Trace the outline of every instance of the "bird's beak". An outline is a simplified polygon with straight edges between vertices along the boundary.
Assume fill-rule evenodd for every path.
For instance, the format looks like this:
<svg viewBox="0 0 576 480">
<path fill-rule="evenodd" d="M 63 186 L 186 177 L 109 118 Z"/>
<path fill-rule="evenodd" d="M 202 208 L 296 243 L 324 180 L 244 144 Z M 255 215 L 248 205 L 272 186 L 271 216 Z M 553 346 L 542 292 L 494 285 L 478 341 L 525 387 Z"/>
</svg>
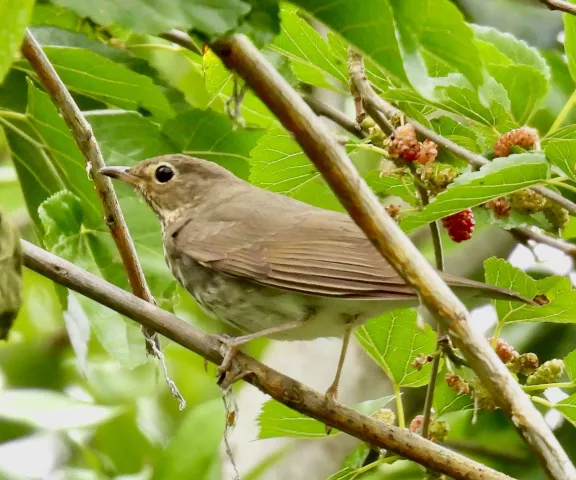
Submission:
<svg viewBox="0 0 576 480">
<path fill-rule="evenodd" d="M 131 185 L 137 185 L 140 181 L 139 177 L 131 173 L 129 167 L 121 166 L 115 166 L 113 167 L 104 167 L 99 169 L 99 173 L 106 176 L 110 177 L 114 179 L 120 180 Z"/>
</svg>

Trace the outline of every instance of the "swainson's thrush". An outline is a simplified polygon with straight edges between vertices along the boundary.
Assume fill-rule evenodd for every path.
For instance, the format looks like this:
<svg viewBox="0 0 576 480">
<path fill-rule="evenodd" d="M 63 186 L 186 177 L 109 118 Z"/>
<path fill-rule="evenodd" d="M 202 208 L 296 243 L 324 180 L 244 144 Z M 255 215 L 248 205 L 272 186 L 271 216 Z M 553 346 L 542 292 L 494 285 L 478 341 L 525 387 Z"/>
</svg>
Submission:
<svg viewBox="0 0 576 480">
<path fill-rule="evenodd" d="M 12 324 L 18 313 L 22 300 L 22 258 L 20 246 L 20 239 L 18 234 L 16 228 L 12 226 L 9 220 L 8 215 L 0 210 L 0 340 L 6 340 Z"/>
<path fill-rule="evenodd" d="M 331 399 L 335 397 L 348 342 L 352 328 L 392 309 L 418 306 L 416 294 L 381 256 L 359 228 L 346 214 L 320 209 L 279 194 L 252 186 L 213 162 L 176 154 L 151 158 L 131 167 L 105 167 L 99 172 L 130 184 L 141 194 L 156 214 L 162 225 L 166 260 L 176 278 L 190 292 L 205 311 L 232 325 L 245 335 L 224 340 L 229 349 L 221 368 L 227 368 L 234 353 L 245 342 L 263 336 L 281 340 L 307 340 L 319 337 L 344 337 L 343 346 L 335 379 L 327 393 Z M 459 294 L 476 295 L 520 301 L 529 301 L 512 291 L 442 273 L 443 279 Z"/>
</svg>

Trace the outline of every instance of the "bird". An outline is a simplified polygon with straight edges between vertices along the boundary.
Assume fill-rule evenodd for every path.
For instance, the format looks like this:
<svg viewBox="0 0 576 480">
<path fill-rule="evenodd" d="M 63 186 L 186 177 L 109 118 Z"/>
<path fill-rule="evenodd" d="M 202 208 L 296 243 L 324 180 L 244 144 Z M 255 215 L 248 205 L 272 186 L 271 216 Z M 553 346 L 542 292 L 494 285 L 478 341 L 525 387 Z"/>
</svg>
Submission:
<svg viewBox="0 0 576 480">
<path fill-rule="evenodd" d="M 217 163 L 180 154 L 170 154 L 144 160 L 131 167 L 110 166 L 101 168 L 99 173 L 131 185 L 155 213 L 161 225 L 166 262 L 174 276 L 195 299 L 202 310 L 234 327 L 241 335 L 234 337 L 217 335 L 227 349 L 219 371 L 226 372 L 242 344 L 257 338 L 266 337 L 278 340 L 309 340 L 321 337 L 341 337 L 343 341 L 335 376 L 326 393 L 328 404 L 336 402 L 339 383 L 351 334 L 355 327 L 391 310 L 419 306 L 418 295 L 379 253 L 348 214 L 318 208 L 281 194 L 259 188 L 237 177 Z M 444 281 L 460 296 L 480 296 L 528 303 L 532 302 L 513 291 L 440 272 Z"/>
<path fill-rule="evenodd" d="M 20 239 L 16 229 L 11 223 L 7 213 L 0 211 L 0 340 L 7 340 L 9 332 L 21 306 L 22 300 L 22 256 L 20 244 Z"/>
</svg>

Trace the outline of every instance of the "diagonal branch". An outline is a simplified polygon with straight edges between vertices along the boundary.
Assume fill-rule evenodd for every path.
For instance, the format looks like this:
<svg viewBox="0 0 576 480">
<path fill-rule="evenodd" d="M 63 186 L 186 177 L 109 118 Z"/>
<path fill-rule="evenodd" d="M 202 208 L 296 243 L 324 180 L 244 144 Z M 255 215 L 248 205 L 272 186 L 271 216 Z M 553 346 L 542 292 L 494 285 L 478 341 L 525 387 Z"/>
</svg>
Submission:
<svg viewBox="0 0 576 480">
<path fill-rule="evenodd" d="M 119 252 L 132 290 L 135 295 L 151 303 L 156 303 L 149 289 L 131 237 L 110 179 L 98 173 L 99 168 L 106 167 L 98 144 L 93 134 L 92 129 L 54 68 L 31 32 L 27 29 L 24 41 L 21 48 L 22 52 L 36 72 L 44 86 L 66 122 L 79 149 L 85 158 L 88 169 L 103 208 L 105 221 Z M 158 349 L 158 341 L 154 332 L 150 330 L 142 329 L 147 340 L 146 344 L 148 353 L 154 353 L 154 348 Z"/>
<path fill-rule="evenodd" d="M 547 9 L 553 10 L 557 10 L 574 15 L 576 15 L 576 5 L 568 1 L 562 0 L 538 0 L 543 4 L 549 8 Z"/>
<path fill-rule="evenodd" d="M 337 404 L 327 409 L 324 396 L 300 383 L 264 365 L 247 355 L 239 353 L 237 359 L 238 375 L 273 398 L 291 408 L 380 448 L 386 449 L 456 479 L 487 480 L 510 480 L 510 477 L 429 441 L 411 432 L 363 415 L 350 408 Z M 159 333 L 217 365 L 221 364 L 223 358 L 220 352 L 222 344 L 212 336 L 202 333 L 172 314 L 150 303 L 146 302 L 92 274 L 26 241 L 22 241 L 24 263 L 27 267 L 56 282 L 106 306 Z"/>
<path fill-rule="evenodd" d="M 307 95 L 302 98 L 318 116 L 323 116 L 331 120 L 350 133 L 361 139 L 366 138 L 367 134 L 366 133 L 359 124 L 339 110 L 319 100 L 312 95 Z"/>
<path fill-rule="evenodd" d="M 423 303 L 444 326 L 499 406 L 509 415 L 527 443 L 537 455 L 548 472 L 556 479 L 576 478 L 576 470 L 541 415 L 484 338 L 470 328 L 469 312 L 388 214 L 357 171 L 341 146 L 336 143 L 327 128 L 303 100 L 245 36 L 237 34 L 216 41 L 211 46 L 228 68 L 239 74 L 295 138 L 309 158 L 316 166 L 348 212 L 381 254 L 409 284 L 417 290 Z"/>
<path fill-rule="evenodd" d="M 350 76 L 353 83 L 360 92 L 364 92 L 363 102 L 366 110 L 369 113 L 374 110 L 389 118 L 402 113 L 402 112 L 387 102 L 377 94 L 370 85 L 365 73 L 364 65 L 362 57 L 357 53 L 352 53 L 350 56 L 349 66 Z M 464 160 L 474 167 L 479 168 L 490 162 L 483 156 L 470 151 L 412 119 L 407 119 L 414 127 L 417 132 Z M 558 203 L 569 212 L 571 216 L 576 216 L 576 204 L 567 199 L 561 195 L 547 188 L 540 186 L 535 186 L 530 188 L 541 195 Z M 373 120 L 378 123 L 377 116 Z M 388 131 L 383 128 L 383 131 Z"/>
</svg>

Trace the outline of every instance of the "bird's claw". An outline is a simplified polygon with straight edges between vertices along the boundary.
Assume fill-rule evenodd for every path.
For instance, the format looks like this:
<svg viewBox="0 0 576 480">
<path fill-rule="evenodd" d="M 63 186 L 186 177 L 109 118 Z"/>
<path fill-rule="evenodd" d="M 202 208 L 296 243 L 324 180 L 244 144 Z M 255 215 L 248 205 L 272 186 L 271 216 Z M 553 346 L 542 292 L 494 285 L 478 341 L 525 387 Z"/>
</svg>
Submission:
<svg viewBox="0 0 576 480">
<path fill-rule="evenodd" d="M 236 365 L 234 361 L 240 350 L 241 344 L 236 343 L 235 339 L 225 334 L 215 334 L 214 337 L 222 343 L 220 351 L 223 357 L 223 361 L 217 368 L 219 379 L 218 384 L 224 389 L 226 389 L 238 380 L 245 376 L 240 367 Z"/>
<path fill-rule="evenodd" d="M 327 410 L 332 410 L 337 403 L 338 389 L 333 385 L 326 390 L 325 399 L 325 405 Z M 326 435 L 330 434 L 333 428 L 325 424 L 325 429 Z"/>
</svg>

